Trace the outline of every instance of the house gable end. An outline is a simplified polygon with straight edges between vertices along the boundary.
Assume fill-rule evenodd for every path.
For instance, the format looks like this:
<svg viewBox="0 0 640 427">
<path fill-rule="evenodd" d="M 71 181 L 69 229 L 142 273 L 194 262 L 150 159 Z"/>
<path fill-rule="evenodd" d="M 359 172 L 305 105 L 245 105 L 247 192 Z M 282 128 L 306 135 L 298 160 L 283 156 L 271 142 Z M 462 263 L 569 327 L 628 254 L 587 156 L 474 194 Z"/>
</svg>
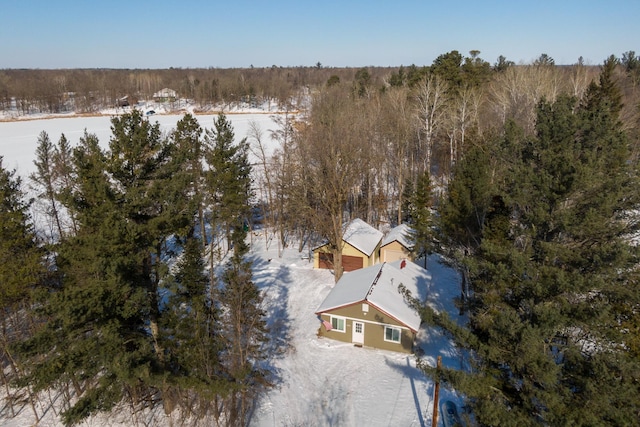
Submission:
<svg viewBox="0 0 640 427">
<path fill-rule="evenodd" d="M 363 303 L 367 304 L 367 300 L 362 300 L 360 301 L 351 303 L 340 306 L 333 307 L 322 311 L 318 311 L 314 314 L 319 315 L 324 315 L 322 314 L 332 315 L 330 314 L 336 315 L 345 316 L 345 312 L 352 314 L 352 310 L 355 306 L 356 310 L 360 308 Z"/>
<path fill-rule="evenodd" d="M 370 309 L 378 312 L 382 315 L 380 323 L 387 324 L 391 326 L 397 326 L 404 327 L 410 330 L 414 333 L 416 333 L 417 329 L 405 323 L 386 311 L 372 303 L 368 302 Z"/>
<path fill-rule="evenodd" d="M 410 251 L 413 246 L 411 239 L 412 229 L 405 224 L 402 224 L 390 230 L 389 232 L 384 238 L 381 243 L 381 248 L 386 246 L 393 242 L 397 242 L 409 251 Z"/>
</svg>

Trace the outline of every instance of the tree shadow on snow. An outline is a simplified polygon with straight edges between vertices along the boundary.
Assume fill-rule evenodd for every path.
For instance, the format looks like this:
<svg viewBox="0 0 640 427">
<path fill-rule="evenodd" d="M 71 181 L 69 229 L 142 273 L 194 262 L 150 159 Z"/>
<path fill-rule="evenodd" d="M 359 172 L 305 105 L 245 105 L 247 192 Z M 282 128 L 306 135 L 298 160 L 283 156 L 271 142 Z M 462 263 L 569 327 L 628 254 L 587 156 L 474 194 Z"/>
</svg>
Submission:
<svg viewBox="0 0 640 427">
<path fill-rule="evenodd" d="M 288 353 L 293 351 L 290 334 L 291 324 L 288 311 L 289 292 L 287 286 L 291 279 L 289 267 L 278 262 L 272 262 L 261 257 L 254 256 L 251 260 L 253 264 L 253 281 L 263 294 L 263 307 L 265 311 L 265 319 L 268 329 L 269 340 L 265 345 L 266 356 L 265 367 L 272 372 L 274 383 L 280 383 L 281 379 L 272 361 L 282 358 Z"/>
<path fill-rule="evenodd" d="M 424 394 L 428 394 L 428 389 L 431 383 L 426 381 L 422 372 L 410 363 L 410 355 L 405 358 L 406 364 L 402 363 L 393 363 L 391 359 L 386 359 L 385 362 L 388 366 L 402 374 L 406 378 L 408 378 L 411 386 L 412 394 L 419 422 L 421 427 L 426 427 L 426 423 L 422 409 L 420 404 L 419 393 Z"/>
</svg>

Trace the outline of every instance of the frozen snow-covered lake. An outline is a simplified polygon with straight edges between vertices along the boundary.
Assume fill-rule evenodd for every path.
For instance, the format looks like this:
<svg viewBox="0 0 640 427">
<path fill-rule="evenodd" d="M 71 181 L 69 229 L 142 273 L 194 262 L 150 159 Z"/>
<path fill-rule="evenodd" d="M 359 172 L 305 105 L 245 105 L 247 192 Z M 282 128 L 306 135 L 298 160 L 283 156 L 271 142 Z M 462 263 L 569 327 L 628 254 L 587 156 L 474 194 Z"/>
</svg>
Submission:
<svg viewBox="0 0 640 427">
<path fill-rule="evenodd" d="M 86 129 L 88 133 L 92 133 L 97 136 L 103 149 L 107 147 L 111 134 L 111 116 L 87 117 L 72 116 L 68 118 L 49 118 L 34 120 L 25 120 L 6 122 L 0 122 L 0 156 L 3 156 L 3 165 L 7 170 L 16 169 L 19 175 L 25 178 L 36 169 L 33 164 L 39 134 L 43 131 L 47 132 L 52 142 L 57 143 L 62 132 L 74 147 Z M 271 114 L 246 113 L 248 114 L 228 114 L 227 118 L 231 121 L 238 141 L 247 136 L 252 122 L 257 123 L 263 134 L 263 142 L 267 144 L 272 143 L 269 130 L 276 128 Z M 162 132 L 169 132 L 184 115 L 178 114 L 170 115 L 155 115 L 150 117 L 151 122 L 159 122 Z M 212 128 L 217 114 L 195 115 L 202 128 Z"/>
</svg>

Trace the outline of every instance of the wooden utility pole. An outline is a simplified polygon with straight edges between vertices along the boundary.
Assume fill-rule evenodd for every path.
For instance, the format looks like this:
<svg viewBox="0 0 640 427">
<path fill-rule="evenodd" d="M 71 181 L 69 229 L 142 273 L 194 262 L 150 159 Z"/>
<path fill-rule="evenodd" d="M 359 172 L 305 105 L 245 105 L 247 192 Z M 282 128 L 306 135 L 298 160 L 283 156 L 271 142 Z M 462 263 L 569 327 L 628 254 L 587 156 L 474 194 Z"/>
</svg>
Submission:
<svg viewBox="0 0 640 427">
<path fill-rule="evenodd" d="M 440 381 L 439 379 L 442 361 L 442 357 L 438 355 L 437 360 L 436 381 L 435 385 L 434 400 L 433 412 L 432 423 L 432 427 L 437 427 L 438 423 L 438 409 L 439 395 Z"/>
</svg>

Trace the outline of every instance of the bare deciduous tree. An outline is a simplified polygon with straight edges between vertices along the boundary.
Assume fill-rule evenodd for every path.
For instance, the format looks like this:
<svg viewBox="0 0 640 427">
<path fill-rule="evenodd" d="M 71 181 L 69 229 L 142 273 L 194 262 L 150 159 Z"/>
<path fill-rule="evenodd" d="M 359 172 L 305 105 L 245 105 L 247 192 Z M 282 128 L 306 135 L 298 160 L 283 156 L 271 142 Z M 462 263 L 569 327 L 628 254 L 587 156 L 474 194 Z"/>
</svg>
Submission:
<svg viewBox="0 0 640 427">
<path fill-rule="evenodd" d="M 560 75 L 557 68 L 547 65 L 521 65 L 511 67 L 498 74 L 491 84 L 491 92 L 492 104 L 504 123 L 508 119 L 513 119 L 525 129 L 528 133 L 532 133 L 535 125 L 535 107 L 539 100 L 543 98 L 552 101 L 556 99 L 561 87 Z"/>
<path fill-rule="evenodd" d="M 255 121 L 251 121 L 249 124 L 248 138 L 250 151 L 258 160 L 261 170 L 254 169 L 254 174 L 257 180 L 259 195 L 262 207 L 262 213 L 266 226 L 265 231 L 265 246 L 268 250 L 270 239 L 268 233 L 276 229 L 276 219 L 272 214 L 274 210 L 273 196 L 272 194 L 273 186 L 271 181 L 271 177 L 269 159 L 263 139 L 263 132 L 259 124 Z"/>
<path fill-rule="evenodd" d="M 328 88 L 316 94 L 309 119 L 309 126 L 304 128 L 298 152 L 300 159 L 299 163 L 303 169 L 303 175 L 309 178 L 313 185 L 310 189 L 309 207 L 314 216 L 314 223 L 319 234 L 327 240 L 333 255 L 333 264 L 336 282 L 343 274 L 342 257 L 344 225 L 350 219 L 346 207 L 350 195 L 360 183 L 360 160 L 362 156 L 363 146 L 352 120 L 355 109 L 352 99 L 339 89 Z"/>
<path fill-rule="evenodd" d="M 387 169 L 392 180 L 393 193 L 389 199 L 392 203 L 396 215 L 394 220 L 398 224 L 402 223 L 402 211 L 404 190 L 406 182 L 410 175 L 410 165 L 407 161 L 415 133 L 412 128 L 412 110 L 407 89 L 399 88 L 388 92 L 385 103 L 388 107 L 385 111 L 385 132 L 388 164 Z"/>
<path fill-rule="evenodd" d="M 446 95 L 448 88 L 446 81 L 436 75 L 431 75 L 421 80 L 417 88 L 416 98 L 417 104 L 417 118 L 420 124 L 421 132 L 424 137 L 424 169 L 430 171 L 431 167 L 433 146 L 435 137 L 443 125 L 446 113 Z"/>
</svg>

